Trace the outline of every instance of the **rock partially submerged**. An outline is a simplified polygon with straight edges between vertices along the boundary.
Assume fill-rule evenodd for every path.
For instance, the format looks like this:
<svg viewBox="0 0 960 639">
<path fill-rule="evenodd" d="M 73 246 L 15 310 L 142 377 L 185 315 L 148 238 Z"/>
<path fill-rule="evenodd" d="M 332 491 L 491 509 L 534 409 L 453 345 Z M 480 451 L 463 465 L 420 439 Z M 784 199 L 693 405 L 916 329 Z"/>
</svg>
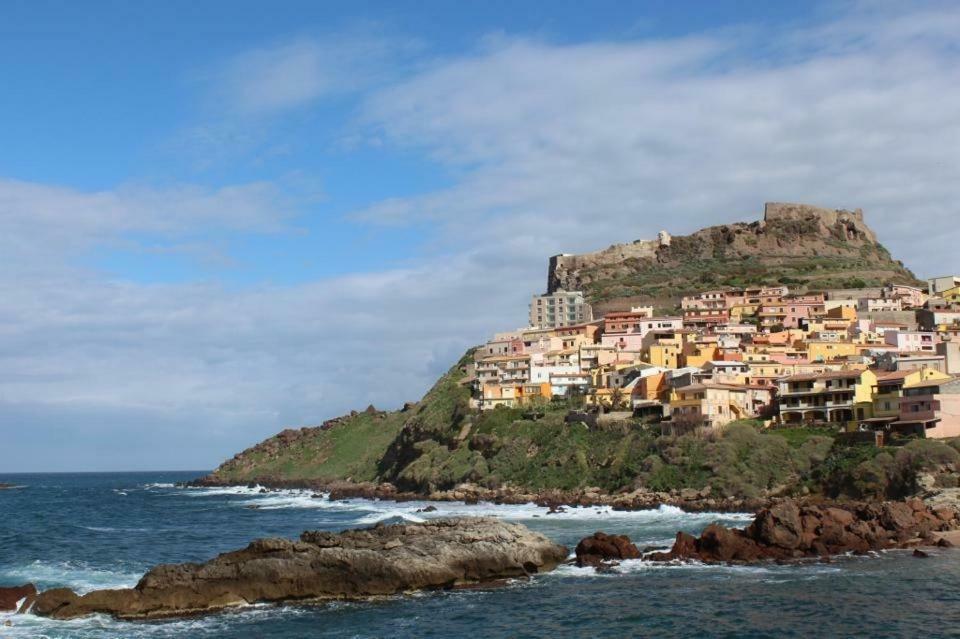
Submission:
<svg viewBox="0 0 960 639">
<path fill-rule="evenodd" d="M 428 589 L 444 589 L 491 583 L 552 570 L 567 557 L 567 549 L 522 526 L 492 518 L 453 518 L 414 524 L 384 525 L 339 533 L 320 531 L 305 531 L 298 541 L 283 539 L 260 539 L 241 550 L 223 554 L 208 562 L 157 566 L 148 572 L 133 589 L 93 591 L 82 596 L 62 587 L 41 593 L 32 609 L 35 614 L 64 620 L 101 612 L 122 619 L 148 619 L 204 613 L 257 602 L 314 601 L 329 599 L 356 599 Z"/>
<path fill-rule="evenodd" d="M 641 558 L 641 552 L 626 535 L 611 535 L 601 532 L 597 532 L 592 535 L 581 540 L 576 547 L 575 551 L 576 559 L 576 565 L 581 567 L 588 566 L 599 568 L 610 565 L 618 560 Z"/>
<path fill-rule="evenodd" d="M 17 611 L 22 612 L 29 608 L 35 600 L 38 591 L 33 584 L 24 584 L 24 585 L 12 587 L 0 587 L 0 611 Z"/>
<path fill-rule="evenodd" d="M 944 507 L 930 508 L 917 498 L 902 502 L 864 503 L 825 506 L 809 505 L 800 506 L 789 499 L 759 511 L 753 523 L 745 529 L 729 529 L 718 524 L 708 525 L 698 538 L 683 532 L 678 533 L 670 552 L 650 554 L 647 558 L 655 561 L 684 560 L 697 560 L 709 563 L 726 562 L 754 562 L 766 560 L 788 560 L 827 556 L 848 553 L 862 553 L 886 549 L 937 545 L 942 532 L 960 529 L 960 519 L 955 509 Z"/>
</svg>

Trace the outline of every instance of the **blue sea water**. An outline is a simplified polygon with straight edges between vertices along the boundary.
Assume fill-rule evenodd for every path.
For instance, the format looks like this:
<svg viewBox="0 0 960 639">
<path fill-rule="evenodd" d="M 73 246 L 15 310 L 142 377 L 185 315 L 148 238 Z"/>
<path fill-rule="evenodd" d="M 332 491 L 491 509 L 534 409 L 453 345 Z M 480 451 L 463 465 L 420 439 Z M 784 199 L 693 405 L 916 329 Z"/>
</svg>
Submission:
<svg viewBox="0 0 960 639">
<path fill-rule="evenodd" d="M 931 559 L 917 559 L 902 551 L 839 559 L 829 564 L 742 567 L 652 564 L 641 560 L 623 562 L 619 574 L 599 574 L 571 566 L 502 588 L 400 596 L 371 602 L 296 606 L 257 605 L 235 612 L 174 621 L 131 623 L 100 617 L 68 621 L 47 620 L 29 616 L 0 616 L 0 637 L 139 638 L 464 637 L 855 637 L 923 637 L 960 636 L 960 550 L 931 550 Z M 555 516 L 536 506 L 505 506 L 440 503 L 434 513 L 416 513 L 426 504 L 352 500 L 334 503 L 300 491 L 261 493 L 254 488 L 184 489 L 173 485 L 202 473 L 161 473 L 0 475 L 0 481 L 22 487 L 0 491 L 0 586 L 32 581 L 42 588 L 67 586 L 82 592 L 99 588 L 132 586 L 149 567 L 162 562 L 201 561 L 264 536 L 296 537 L 304 529 L 337 530 L 389 520 L 468 514 L 492 515 L 523 523 L 572 548 L 580 538 L 597 530 L 627 534 L 641 546 L 669 544 L 678 528 L 696 533 L 711 521 L 744 526 L 749 515 L 689 514 L 670 507 L 630 514 L 586 507 Z"/>
</svg>

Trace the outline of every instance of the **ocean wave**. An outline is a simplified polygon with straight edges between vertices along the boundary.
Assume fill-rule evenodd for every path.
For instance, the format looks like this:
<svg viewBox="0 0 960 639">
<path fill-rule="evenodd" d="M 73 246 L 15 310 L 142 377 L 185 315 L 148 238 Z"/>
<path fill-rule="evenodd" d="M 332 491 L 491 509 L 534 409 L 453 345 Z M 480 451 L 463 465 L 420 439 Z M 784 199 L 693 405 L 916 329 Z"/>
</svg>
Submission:
<svg viewBox="0 0 960 639">
<path fill-rule="evenodd" d="M 80 526 L 81 528 L 95 532 L 101 532 L 110 533 L 117 532 L 121 533 L 136 532 L 145 532 L 158 530 L 155 528 L 133 527 L 108 527 L 86 526 Z"/>
<path fill-rule="evenodd" d="M 92 590 L 108 588 L 126 588 L 134 586 L 142 575 L 143 571 L 121 570 L 92 566 L 82 561 L 68 561 L 56 562 L 37 560 L 20 566 L 0 567 L 0 582 L 21 583 L 32 582 L 42 589 L 65 586 L 70 588 L 81 594 Z"/>
<path fill-rule="evenodd" d="M 298 616 L 315 613 L 318 608 L 337 609 L 353 605 L 348 602 L 330 602 L 311 606 L 280 606 L 273 604 L 254 604 L 230 609 L 218 614 L 182 619 L 170 619 L 147 623 L 116 620 L 106 615 L 97 615 L 71 620 L 57 620 L 29 615 L 0 614 L 0 635 L 5 639 L 50 639 L 54 637 L 82 637 L 86 639 L 115 639 L 119 637 L 153 639 L 180 639 L 184 637 L 228 637 L 236 634 L 238 627 L 248 624 L 269 624 L 287 621 Z M 10 620 L 11 626 L 3 625 L 6 620 Z"/>
<path fill-rule="evenodd" d="M 177 489 L 184 494 L 193 497 L 228 496 L 245 495 L 259 495 L 264 488 L 260 484 L 253 487 L 241 486 L 209 487 L 198 487 L 190 486 Z M 283 491 L 286 492 L 304 492 L 302 491 Z"/>
<path fill-rule="evenodd" d="M 808 581 L 828 575 L 846 572 L 839 566 L 830 564 L 810 563 L 802 563 L 790 565 L 781 565 L 770 563 L 747 565 L 712 564 L 693 561 L 689 562 L 677 561 L 659 562 L 642 559 L 619 560 L 619 564 L 608 572 L 598 573 L 593 567 L 579 567 L 573 564 L 564 564 L 545 576 L 552 578 L 588 577 L 593 578 L 615 578 L 619 576 L 647 573 L 655 571 L 673 571 L 739 574 L 759 578 L 768 583 L 784 583 L 796 581 Z"/>
<path fill-rule="evenodd" d="M 520 504 L 495 504 L 491 502 L 481 502 L 476 504 L 448 501 L 412 501 L 396 502 L 387 500 L 351 499 L 330 501 L 325 494 L 322 498 L 315 497 L 316 491 L 291 489 L 262 492 L 260 487 L 242 487 L 188 488 L 185 493 L 192 496 L 244 496 L 249 498 L 236 503 L 241 506 L 256 506 L 262 509 L 299 508 L 350 510 L 361 510 L 371 512 L 382 512 L 386 516 L 396 516 L 399 511 L 410 514 L 431 506 L 437 509 L 423 516 L 430 517 L 453 516 L 490 516 L 514 520 L 545 518 L 556 520 L 581 520 L 614 519 L 651 521 L 680 519 L 685 520 L 706 520 L 751 521 L 755 515 L 748 513 L 689 512 L 673 505 L 662 505 L 657 508 L 644 510 L 617 510 L 609 506 L 576 506 L 566 507 L 560 512 L 549 513 L 549 509 L 532 503 Z"/>
</svg>

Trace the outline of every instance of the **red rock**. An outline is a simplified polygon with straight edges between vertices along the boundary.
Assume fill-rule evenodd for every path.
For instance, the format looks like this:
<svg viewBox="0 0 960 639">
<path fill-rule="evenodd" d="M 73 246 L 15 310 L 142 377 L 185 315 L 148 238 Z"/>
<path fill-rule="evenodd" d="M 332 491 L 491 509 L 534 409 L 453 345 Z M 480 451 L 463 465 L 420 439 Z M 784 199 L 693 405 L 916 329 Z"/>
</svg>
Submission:
<svg viewBox="0 0 960 639">
<path fill-rule="evenodd" d="M 957 529 L 960 524 L 953 518 L 953 510 L 934 512 L 928 509 L 914 510 L 916 503 L 892 502 L 881 504 L 854 504 L 842 507 L 807 506 L 801 510 L 792 502 L 787 500 L 769 508 L 761 509 L 751 525 L 743 530 L 731 529 L 715 524 L 706 527 L 698 539 L 680 532 L 671 551 L 648 556 L 650 560 L 696 559 L 708 562 L 752 562 L 762 560 L 788 561 L 793 559 L 847 553 L 864 554 L 870 551 L 896 547 L 911 548 L 917 545 L 948 545 L 946 540 L 936 541 L 931 532 L 938 522 L 941 529 Z"/>
<path fill-rule="evenodd" d="M 903 502 L 915 512 L 919 512 L 927 510 L 926 506 L 922 500 L 916 497 L 908 499 Z"/>
<path fill-rule="evenodd" d="M 955 509 L 949 506 L 940 506 L 932 509 L 932 514 L 942 521 L 948 523 L 957 518 L 957 513 Z"/>
<path fill-rule="evenodd" d="M 855 516 L 850 511 L 834 507 L 825 508 L 824 514 L 824 518 L 828 517 L 839 524 L 844 527 L 848 526 L 855 521 Z"/>
<path fill-rule="evenodd" d="M 882 511 L 880 516 L 880 520 L 883 526 L 888 530 L 900 533 L 906 533 L 915 527 L 915 523 L 913 515 L 913 510 L 907 504 L 900 502 L 885 502 L 882 506 Z"/>
<path fill-rule="evenodd" d="M 803 528 L 798 507 L 793 501 L 787 500 L 767 509 L 762 509 L 748 530 L 748 534 L 761 545 L 776 546 L 786 549 L 795 549 L 800 545 Z"/>
<path fill-rule="evenodd" d="M 24 584 L 24 585 L 13 587 L 0 587 L 0 611 L 17 611 L 17 605 L 23 599 L 33 600 L 37 594 L 37 588 L 32 584 Z"/>
<path fill-rule="evenodd" d="M 582 539 L 576 547 L 575 552 L 577 559 L 577 565 L 589 565 L 596 566 L 602 561 L 610 560 L 639 558 L 642 554 L 626 535 L 611 535 L 601 532 L 597 532 L 593 535 Z"/>
</svg>

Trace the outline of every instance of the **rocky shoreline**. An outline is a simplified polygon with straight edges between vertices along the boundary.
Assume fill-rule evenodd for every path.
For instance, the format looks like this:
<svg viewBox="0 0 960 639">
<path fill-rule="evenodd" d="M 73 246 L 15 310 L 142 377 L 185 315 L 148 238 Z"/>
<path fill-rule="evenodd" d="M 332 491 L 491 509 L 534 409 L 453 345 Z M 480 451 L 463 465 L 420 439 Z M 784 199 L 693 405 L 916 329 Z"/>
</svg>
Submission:
<svg viewBox="0 0 960 639">
<path fill-rule="evenodd" d="M 691 561 L 706 563 L 747 564 L 767 561 L 788 562 L 811 560 L 827 560 L 834 555 L 861 554 L 893 549 L 913 549 L 916 557 L 928 557 L 923 547 L 951 548 L 960 534 L 960 515 L 956 509 L 946 506 L 932 507 L 915 498 L 900 502 L 858 503 L 825 505 L 799 504 L 792 500 L 785 500 L 759 511 L 751 524 L 744 529 L 732 529 L 716 524 L 708 525 L 697 538 L 686 532 L 678 532 L 672 548 L 667 551 L 641 552 L 626 536 L 597 533 L 582 540 L 575 549 L 577 566 L 594 566 L 599 570 L 612 570 L 620 560 L 639 558 L 656 562 Z"/>
<path fill-rule="evenodd" d="M 507 523 L 495 518 L 445 518 L 417 524 L 380 525 L 337 533 L 307 530 L 296 541 L 287 539 L 258 539 L 242 550 L 222 554 L 208 562 L 160 565 L 149 571 L 134 588 L 91 591 L 81 596 L 64 587 L 40 592 L 31 610 L 32 614 L 59 619 L 70 619 L 100 613 L 127 620 L 143 620 L 204 614 L 255 603 L 312 602 L 397 595 L 417 591 L 497 585 L 507 579 L 522 578 L 551 570 L 567 559 L 568 549 L 519 524 Z"/>
<path fill-rule="evenodd" d="M 553 511 L 568 507 L 582 507 L 605 506 L 617 510 L 631 511 L 657 509 L 661 506 L 675 506 L 687 512 L 720 512 L 733 513 L 754 512 L 775 502 L 776 498 L 748 499 L 712 496 L 709 488 L 702 490 L 687 489 L 669 492 L 658 492 L 639 490 L 610 494 L 596 487 L 564 491 L 555 489 L 535 491 L 509 486 L 491 490 L 468 482 L 447 490 L 438 490 L 427 493 L 404 491 L 389 483 L 352 482 L 346 481 L 328 482 L 266 478 L 247 483 L 224 482 L 208 477 L 181 484 L 186 487 L 258 487 L 265 490 L 305 490 L 328 494 L 330 501 L 346 499 L 375 499 L 401 502 L 410 501 L 463 502 L 470 504 L 484 502 L 500 505 L 518 505 L 532 503 L 549 508 Z"/>
</svg>

